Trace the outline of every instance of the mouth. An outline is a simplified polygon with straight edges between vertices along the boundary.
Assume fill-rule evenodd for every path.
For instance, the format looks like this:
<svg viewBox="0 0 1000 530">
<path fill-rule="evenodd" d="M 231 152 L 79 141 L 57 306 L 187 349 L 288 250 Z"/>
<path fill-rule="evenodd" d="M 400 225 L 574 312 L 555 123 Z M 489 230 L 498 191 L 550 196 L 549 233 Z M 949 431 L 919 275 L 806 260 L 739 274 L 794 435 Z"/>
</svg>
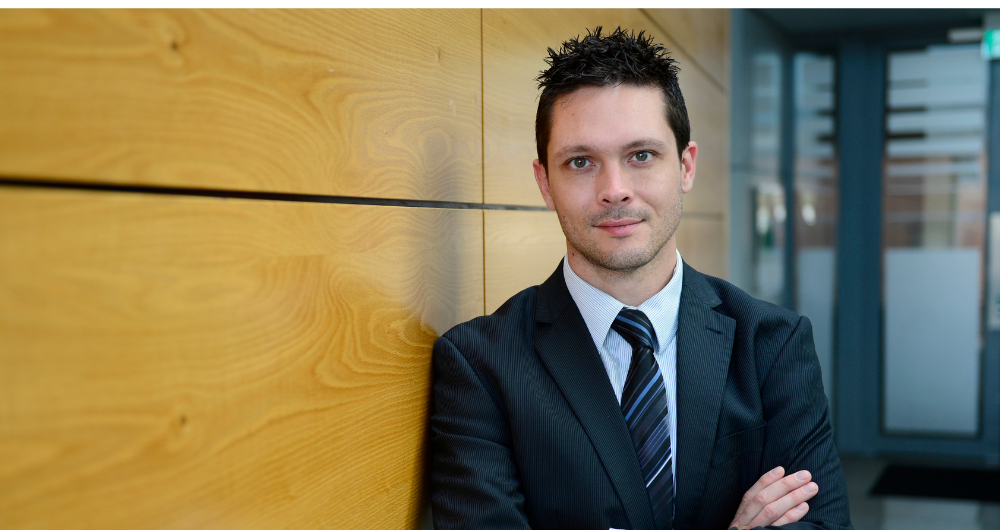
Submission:
<svg viewBox="0 0 1000 530">
<path fill-rule="evenodd" d="M 642 221 L 638 219 L 620 219 L 616 220 L 610 220 L 602 222 L 596 225 L 596 227 L 607 232 L 614 237 L 625 237 L 632 233 L 639 225 Z"/>
</svg>

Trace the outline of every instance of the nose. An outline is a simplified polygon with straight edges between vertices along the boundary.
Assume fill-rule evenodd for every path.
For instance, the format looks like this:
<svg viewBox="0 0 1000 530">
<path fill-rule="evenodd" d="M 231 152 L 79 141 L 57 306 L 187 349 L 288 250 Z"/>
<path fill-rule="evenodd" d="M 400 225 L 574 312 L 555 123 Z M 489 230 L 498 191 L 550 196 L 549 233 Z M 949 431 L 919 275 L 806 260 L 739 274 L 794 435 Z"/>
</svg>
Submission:
<svg viewBox="0 0 1000 530">
<path fill-rule="evenodd" d="M 626 172 L 617 164 L 609 164 L 601 173 L 597 181 L 598 191 L 598 201 L 603 204 L 610 206 L 628 203 L 634 194 L 631 188 L 631 180 Z"/>
</svg>

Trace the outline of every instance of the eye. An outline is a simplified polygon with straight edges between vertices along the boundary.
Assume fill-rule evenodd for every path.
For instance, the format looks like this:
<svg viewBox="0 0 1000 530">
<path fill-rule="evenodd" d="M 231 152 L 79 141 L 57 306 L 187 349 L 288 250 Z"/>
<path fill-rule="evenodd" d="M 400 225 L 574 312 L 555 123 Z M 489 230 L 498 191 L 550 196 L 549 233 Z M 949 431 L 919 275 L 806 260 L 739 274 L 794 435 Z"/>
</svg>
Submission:
<svg viewBox="0 0 1000 530">
<path fill-rule="evenodd" d="M 589 161 L 585 158 L 581 157 L 577 157 L 570 160 L 570 166 L 575 169 L 584 169 L 589 165 Z"/>
<path fill-rule="evenodd" d="M 652 154 L 648 151 L 641 151 L 634 154 L 632 158 L 638 162 L 647 162 L 650 158 Z"/>
</svg>

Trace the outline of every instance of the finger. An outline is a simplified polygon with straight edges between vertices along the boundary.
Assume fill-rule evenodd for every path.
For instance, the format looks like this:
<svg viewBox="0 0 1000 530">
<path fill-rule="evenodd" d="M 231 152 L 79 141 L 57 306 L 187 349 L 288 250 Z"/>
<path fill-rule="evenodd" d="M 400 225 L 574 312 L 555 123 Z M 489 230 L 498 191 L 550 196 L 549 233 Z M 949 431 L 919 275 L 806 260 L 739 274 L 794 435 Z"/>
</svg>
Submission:
<svg viewBox="0 0 1000 530">
<path fill-rule="evenodd" d="M 729 527 L 738 526 L 743 527 L 758 514 L 762 506 L 759 507 L 750 514 L 748 510 L 752 510 L 753 502 L 759 492 L 776 482 L 784 476 L 784 467 L 778 466 L 766 473 L 745 493 L 739 506 L 736 515 Z"/>
<path fill-rule="evenodd" d="M 758 526 L 762 520 L 772 521 L 778 518 L 785 510 L 776 512 L 774 507 L 768 508 L 768 506 L 784 496 L 807 483 L 811 477 L 810 473 L 804 469 L 796 473 L 788 475 L 760 490 L 753 496 L 745 511 L 739 520 L 741 527 L 749 527 Z M 795 503 L 786 507 L 786 509 L 792 507 Z"/>
<path fill-rule="evenodd" d="M 771 524 L 784 515 L 787 511 L 791 510 L 800 504 L 812 498 L 818 491 L 818 487 L 814 482 L 810 482 L 791 491 L 766 506 L 750 524 L 751 527 L 762 526 L 766 526 Z"/>
<path fill-rule="evenodd" d="M 807 502 L 803 502 L 788 511 L 774 522 L 771 524 L 774 526 L 781 526 L 801 520 L 809 510 L 809 506 Z"/>
</svg>

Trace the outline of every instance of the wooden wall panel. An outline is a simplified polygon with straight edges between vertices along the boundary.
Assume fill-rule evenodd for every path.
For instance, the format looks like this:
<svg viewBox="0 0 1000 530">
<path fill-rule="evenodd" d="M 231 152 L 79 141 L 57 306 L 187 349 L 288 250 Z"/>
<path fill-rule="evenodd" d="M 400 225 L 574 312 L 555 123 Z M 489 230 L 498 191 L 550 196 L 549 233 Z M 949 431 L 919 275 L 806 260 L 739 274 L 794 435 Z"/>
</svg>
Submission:
<svg viewBox="0 0 1000 530">
<path fill-rule="evenodd" d="M 337 205 L 8 188 L 0 188 L 0 528 L 306 528 L 329 527 L 412 528 L 424 513 L 423 464 L 430 377 L 430 347 L 437 334 L 484 311 L 481 211 Z"/>
<path fill-rule="evenodd" d="M 544 282 L 553 271 L 566 252 L 566 241 L 555 212 L 486 210 L 484 217 L 485 293 L 487 313 L 492 313 L 509 298 L 524 288 Z"/>
<path fill-rule="evenodd" d="M 669 34 L 681 50 L 690 57 L 727 93 L 730 87 L 730 11 L 726 9 L 645 9 L 644 12 Z"/>
<path fill-rule="evenodd" d="M 684 261 L 700 272 L 714 276 L 725 278 L 727 273 L 727 257 L 725 243 L 727 241 L 726 224 L 723 217 L 708 215 L 684 215 L 676 234 L 676 243 Z"/>
<path fill-rule="evenodd" d="M 432 341 L 450 326 L 499 307 L 511 294 L 547 279 L 566 250 L 554 212 L 413 208 L 184 197 L 0 186 L 0 528 L 269 528 L 346 526 L 412 528 L 427 524 L 423 469 Z M 721 11 L 633 10 L 327 10 L 3 10 L 0 18 L 0 177 L 403 199 L 542 205 L 531 171 L 536 89 L 532 79 L 544 66 L 545 49 L 598 24 L 649 29 L 682 63 L 681 81 L 701 151 L 695 191 L 687 197 L 677 243 L 687 262 L 710 274 L 725 274 L 728 156 L 728 58 L 717 46 L 728 38 L 728 18 Z"/>
<path fill-rule="evenodd" d="M 694 187 L 692 191 L 685 195 L 685 211 L 723 215 L 728 212 L 729 194 L 729 96 L 699 70 L 689 68 L 682 71 L 680 78 L 680 83 L 689 115 L 692 131 L 692 138 L 698 145 L 698 154 Z"/>
<path fill-rule="evenodd" d="M 481 202 L 481 18 L 479 10 L 293 10 L 2 10 L 0 18 L 0 174 L 32 178 L 373 197 Z"/>
</svg>

